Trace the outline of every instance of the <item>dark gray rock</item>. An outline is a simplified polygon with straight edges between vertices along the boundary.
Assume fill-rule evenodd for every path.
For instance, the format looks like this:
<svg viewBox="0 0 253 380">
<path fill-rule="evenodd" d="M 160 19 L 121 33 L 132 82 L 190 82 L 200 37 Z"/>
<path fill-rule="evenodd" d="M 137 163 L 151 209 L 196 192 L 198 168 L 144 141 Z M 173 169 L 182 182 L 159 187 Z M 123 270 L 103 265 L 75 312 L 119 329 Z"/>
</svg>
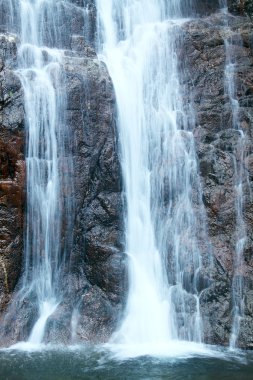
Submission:
<svg viewBox="0 0 253 380">
<path fill-rule="evenodd" d="M 193 0 L 193 5 L 195 8 L 197 15 L 204 16 L 202 15 L 207 15 L 211 13 L 213 13 L 219 10 L 220 5 L 220 1 L 218 0 Z"/>
<path fill-rule="evenodd" d="M 40 30 L 41 44 L 47 46 L 67 49 L 71 49 L 71 40 L 73 35 L 84 37 L 87 44 L 92 46 L 95 44 L 96 24 L 96 8 L 93 0 L 56 0 L 50 3 L 46 2 L 42 3 L 38 19 L 38 22 Z M 0 0 L 0 33 L 4 33 L 8 32 L 20 35 L 20 2 L 11 0 Z"/>
<path fill-rule="evenodd" d="M 16 66 L 16 38 L 10 35 L 0 35 L 0 313 L 4 310 L 8 302 L 20 276 L 23 250 L 23 233 L 25 179 L 24 142 L 25 142 L 24 123 L 23 94 L 20 81 L 13 71 Z"/>
<path fill-rule="evenodd" d="M 79 25 L 83 24 L 83 2 L 59 2 L 54 5 L 68 9 L 65 15 L 69 22 L 63 26 L 69 31 L 59 36 L 53 35 L 48 44 L 52 46 L 56 43 L 67 48 L 62 63 L 62 82 L 60 91 L 66 94 L 66 111 L 63 117 L 67 127 L 58 135 L 62 140 L 64 156 L 59 156 L 59 161 L 62 185 L 62 200 L 58 203 L 64 205 L 62 233 L 62 256 L 66 256 L 66 266 L 63 271 L 62 282 L 62 302 L 48 321 L 45 340 L 61 343 L 69 343 L 76 333 L 76 340 L 105 341 L 115 328 L 122 303 L 125 283 L 121 171 L 117 153 L 118 149 L 117 135 L 115 122 L 116 114 L 115 98 L 112 83 L 105 65 L 98 61 L 95 51 L 87 42 Z M 13 291 L 19 279 L 22 266 L 23 244 L 23 222 L 25 175 L 24 148 L 25 143 L 23 97 L 20 81 L 13 71 L 17 66 L 16 56 L 18 40 L 14 35 L 6 34 L 0 37 L 0 160 L 0 235 L 0 313 L 12 297 L 7 314 L 2 313 L 1 328 L 1 344 L 7 345 L 19 340 L 26 340 L 38 315 L 33 296 L 21 301 L 17 286 L 15 294 Z M 80 316 L 75 329 L 71 328 L 75 313 Z M 71 213 L 72 218 L 64 218 L 64 213 Z M 91 2 L 86 6 L 91 10 L 92 6 Z"/>
<path fill-rule="evenodd" d="M 253 17 L 253 5 L 252 0 L 228 0 L 228 8 L 231 13 L 239 14 L 242 15 L 246 15 L 250 17 Z"/>
<path fill-rule="evenodd" d="M 96 342 L 107 339 L 115 326 L 118 314 L 124 293 L 124 245 L 121 172 L 117 151 L 118 152 L 117 134 L 115 122 L 116 114 L 114 90 L 106 68 L 98 59 L 76 58 L 67 56 L 64 65 L 67 93 L 67 111 L 66 116 L 72 143 L 71 150 L 74 170 L 69 174 L 73 185 L 74 209 L 73 232 L 73 246 L 70 259 L 70 273 L 75 274 L 78 285 L 77 294 L 68 291 L 71 302 L 75 299 L 74 308 L 80 315 L 77 326 L 77 336 L 79 340 L 87 340 Z"/>
<path fill-rule="evenodd" d="M 217 13 L 207 18 L 186 23 L 183 27 L 183 44 L 181 54 L 182 85 L 186 95 L 191 93 L 191 98 L 186 99 L 186 105 L 192 105 L 196 113 L 196 124 L 193 130 L 199 161 L 199 168 L 202 181 L 202 197 L 206 212 L 208 227 L 208 234 L 212 244 L 214 257 L 212 266 L 206 267 L 206 272 L 209 279 L 209 286 L 202 290 L 200 299 L 201 311 L 203 316 L 204 336 L 205 342 L 228 345 L 231 332 L 233 303 L 231 290 L 234 267 L 236 238 L 236 216 L 235 169 L 241 159 L 240 148 L 240 133 L 233 128 L 232 121 L 232 113 L 229 99 L 224 90 L 224 72 L 226 61 L 226 53 L 224 43 L 224 38 L 229 38 L 231 42 L 231 54 L 236 63 L 235 71 L 236 81 L 236 96 L 240 105 L 239 114 L 239 127 L 245 132 L 245 154 L 243 168 L 243 174 L 244 208 L 243 215 L 249 239 L 245 245 L 243 256 L 243 281 L 245 285 L 246 302 L 249 306 L 241 325 L 241 330 L 238 343 L 241 347 L 252 347 L 253 337 L 253 316 L 249 313 L 251 302 L 251 292 L 248 284 L 252 282 L 253 268 L 252 255 L 253 249 L 252 232 L 252 202 L 250 192 L 253 187 L 251 169 L 251 156 L 253 149 L 252 137 L 253 119 L 253 110 L 251 100 L 251 91 L 253 83 L 252 70 L 253 58 L 251 40 L 252 24 L 248 18 L 228 16 L 230 30 L 224 28 L 224 16 Z"/>
</svg>

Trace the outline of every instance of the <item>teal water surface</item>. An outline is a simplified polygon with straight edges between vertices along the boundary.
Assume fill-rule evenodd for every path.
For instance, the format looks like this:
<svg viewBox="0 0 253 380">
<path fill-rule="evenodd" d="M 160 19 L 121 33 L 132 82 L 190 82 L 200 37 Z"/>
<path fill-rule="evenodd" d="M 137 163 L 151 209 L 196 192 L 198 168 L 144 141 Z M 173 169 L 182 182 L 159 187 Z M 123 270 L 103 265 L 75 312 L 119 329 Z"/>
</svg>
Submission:
<svg viewBox="0 0 253 380">
<path fill-rule="evenodd" d="M 4 350 L 0 351 L 0 380 L 79 380 L 83 379 L 120 380 L 147 380 L 151 379 L 182 380 L 186 380 L 190 379 L 195 380 L 253 380 L 253 353 L 248 352 L 227 352 L 223 350 L 217 350 L 215 356 L 200 356 L 159 358 L 145 357 L 141 357 L 129 359 L 117 359 L 111 354 L 104 350 L 99 350 L 79 348 L 71 349 L 54 349 L 35 352 L 29 352 L 14 350 L 8 351 Z"/>
</svg>

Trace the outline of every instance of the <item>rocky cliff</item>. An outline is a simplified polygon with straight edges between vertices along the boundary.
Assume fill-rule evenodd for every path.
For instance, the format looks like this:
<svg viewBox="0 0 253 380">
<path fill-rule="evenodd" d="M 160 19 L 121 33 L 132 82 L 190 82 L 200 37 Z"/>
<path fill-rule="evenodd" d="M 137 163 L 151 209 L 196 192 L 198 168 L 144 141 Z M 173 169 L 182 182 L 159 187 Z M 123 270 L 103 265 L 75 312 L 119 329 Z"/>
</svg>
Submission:
<svg viewBox="0 0 253 380">
<path fill-rule="evenodd" d="M 64 301 L 48 321 L 47 340 L 65 342 L 85 340 L 96 342 L 106 341 L 115 328 L 126 292 L 125 285 L 123 206 L 121 175 L 118 153 L 115 98 L 112 84 L 106 68 L 98 59 L 95 52 L 96 12 L 93 0 L 55 1 L 61 15 L 56 21 L 58 35 L 48 35 L 48 45 L 54 46 L 56 40 L 65 52 L 62 67 L 65 80 L 61 89 L 66 92 L 67 105 L 66 120 L 70 136 L 65 140 L 67 155 L 59 160 L 60 169 L 66 179 L 62 191 L 62 197 L 71 200 L 70 211 L 74 214 L 70 225 L 64 231 L 71 230 L 71 241 L 66 245 L 63 238 L 63 247 L 68 258 L 61 286 L 66 289 Z M 229 17 L 229 28 L 224 28 L 224 16 L 219 13 L 219 1 L 199 1 L 195 0 L 196 14 L 201 17 L 185 23 L 182 29 L 180 45 L 178 51 L 182 64 L 181 84 L 184 89 L 186 106 L 191 104 L 195 111 L 196 123 L 193 132 L 195 137 L 208 230 L 213 257 L 212 265 L 204 265 L 202 276 L 201 303 L 205 342 L 227 345 L 231 331 L 233 302 L 231 292 L 234 269 L 233 263 L 236 240 L 235 189 L 235 163 L 242 159 L 238 147 L 239 135 L 232 125 L 232 112 L 229 101 L 224 89 L 224 73 L 226 62 L 225 40 L 230 33 L 233 41 L 233 58 L 236 62 L 236 93 L 239 103 L 239 123 L 246 137 L 246 146 L 242 164 L 244 175 L 244 208 L 243 215 L 246 226 L 248 239 L 244 247 L 242 276 L 245 288 L 245 317 L 242 322 L 239 343 L 241 347 L 253 347 L 253 237 L 252 233 L 253 217 L 252 185 L 253 175 L 253 59 L 252 6 L 250 1 L 228 1 L 229 9 L 232 13 Z M 10 2 L 0 0 L 0 140 L 0 313 L 6 308 L 20 277 L 24 247 L 23 241 L 25 222 L 25 120 L 22 88 L 16 71 L 19 25 L 18 18 L 11 27 Z M 9 326 L 7 342 L 26 338 L 32 321 L 32 316 L 21 310 L 18 321 L 12 315 L 12 322 L 17 326 L 14 330 Z"/>
<path fill-rule="evenodd" d="M 183 27 L 184 32 L 183 41 L 182 59 L 184 63 L 183 85 L 186 93 L 191 94 L 187 100 L 187 104 L 191 103 L 196 113 L 196 125 L 194 130 L 200 173 L 202 180 L 203 201 L 205 206 L 208 226 L 208 234 L 210 238 L 214 257 L 213 267 L 207 269 L 210 285 L 201 294 L 201 308 L 204 319 L 204 328 L 205 340 L 211 343 L 222 344 L 228 344 L 231 332 L 233 300 L 231 291 L 233 278 L 235 272 L 236 222 L 236 200 L 237 195 L 235 190 L 236 174 L 236 167 L 241 166 L 243 174 L 243 219 L 246 225 L 247 237 L 243 252 L 242 267 L 238 276 L 243 278 L 245 301 L 245 317 L 241 322 L 241 330 L 238 343 L 241 347 L 253 347 L 253 265 L 252 218 L 253 212 L 252 193 L 252 153 L 253 149 L 252 132 L 252 125 L 253 105 L 252 101 L 253 79 L 252 22 L 245 14 L 251 8 L 240 8 L 236 2 L 230 2 L 230 10 L 241 11 L 244 17 L 230 14 L 227 21 L 228 26 L 224 29 L 224 15 L 216 13 L 208 17 L 186 23 Z M 225 90 L 225 68 L 227 59 L 225 41 L 229 37 L 232 42 L 232 59 L 235 64 L 235 77 L 236 97 L 239 101 L 238 126 L 244 133 L 244 148 L 240 145 L 241 133 L 233 128 L 233 114 L 229 98 Z"/>
<path fill-rule="evenodd" d="M 67 195 L 70 191 L 73 202 L 72 210 L 73 216 L 72 224 L 73 240 L 69 247 L 69 264 L 66 275 L 66 289 L 65 302 L 49 320 L 49 340 L 59 339 L 59 332 L 62 340 L 63 326 L 66 326 L 64 341 L 71 338 L 70 328 L 74 310 L 76 314 L 77 322 L 74 341 L 84 340 L 93 341 L 106 341 L 116 326 L 118 314 L 122 300 L 124 280 L 124 243 L 121 173 L 118 156 L 115 98 L 112 83 L 104 64 L 99 62 L 94 51 L 88 47 L 86 52 L 81 36 L 78 43 L 78 50 L 66 51 L 63 68 L 66 80 L 64 86 L 67 90 L 67 106 L 66 119 L 72 143 L 70 149 L 73 166 L 67 176 L 68 180 L 63 191 Z"/>
<path fill-rule="evenodd" d="M 252 18 L 253 14 L 253 4 L 251 0 L 228 0 L 227 3 L 229 11 L 233 14 L 243 16 L 248 16 Z"/>
<path fill-rule="evenodd" d="M 16 67 L 16 56 L 17 52 L 16 37 L 6 34 L 0 34 L 0 311 L 2 312 L 10 298 L 20 276 L 23 251 L 24 202 L 25 196 L 25 172 L 24 149 L 25 141 L 24 120 L 23 95 L 20 82 L 17 76 L 13 71 Z"/>
<path fill-rule="evenodd" d="M 66 342 L 83 340 L 96 341 L 106 341 L 115 327 L 122 298 L 122 288 L 124 283 L 123 244 L 124 237 L 123 226 L 121 171 L 118 156 L 118 148 L 116 128 L 116 107 L 113 87 L 105 65 L 99 61 L 93 48 L 95 28 L 95 5 L 89 1 L 74 0 L 72 1 L 56 1 L 53 5 L 59 17 L 54 20 L 47 18 L 44 25 L 44 43 L 52 47 L 56 45 L 64 50 L 62 61 L 62 78 L 61 91 L 66 94 L 66 112 L 64 116 L 67 133 L 61 137 L 65 153 L 59 157 L 59 167 L 62 179 L 62 203 L 72 215 L 70 225 L 63 225 L 62 238 L 62 256 L 66 256 L 66 267 L 63 272 L 62 285 L 64 292 L 64 302 L 51 317 L 48 323 L 46 338 L 56 342 Z M 2 345 L 26 338 L 34 322 L 34 316 L 38 313 L 32 300 L 24 299 L 21 303 L 13 293 L 16 285 L 17 292 L 21 285 L 17 285 L 21 275 L 24 247 L 25 225 L 25 131 L 24 98 L 17 70 L 17 58 L 19 27 L 18 11 L 10 7 L 11 2 L 0 2 L 1 13 L 0 38 L 0 144 L 1 148 L 0 161 L 0 290 L 0 311 L 3 312 L 10 300 L 9 307 L 2 323 Z M 18 306 L 19 316 L 15 311 Z M 56 33 L 49 33 L 53 29 Z"/>
</svg>

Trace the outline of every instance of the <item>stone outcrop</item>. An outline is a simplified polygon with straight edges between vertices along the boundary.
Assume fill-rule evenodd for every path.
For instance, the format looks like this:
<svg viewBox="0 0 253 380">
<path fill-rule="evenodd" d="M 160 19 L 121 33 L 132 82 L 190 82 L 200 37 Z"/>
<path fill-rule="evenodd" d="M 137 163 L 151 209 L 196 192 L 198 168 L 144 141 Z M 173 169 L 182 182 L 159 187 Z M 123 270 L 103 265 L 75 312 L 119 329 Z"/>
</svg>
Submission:
<svg viewBox="0 0 253 380">
<path fill-rule="evenodd" d="M 114 90 L 106 67 L 97 58 L 95 51 L 92 47 L 95 41 L 96 13 L 93 0 L 74 0 L 51 3 L 59 17 L 45 19 L 43 33 L 46 45 L 64 48 L 62 63 L 62 93 L 66 93 L 66 111 L 64 117 L 66 126 L 62 132 L 62 140 L 64 155 L 59 157 L 59 166 L 62 184 L 62 199 L 65 209 L 62 214 L 71 213 L 69 225 L 65 225 L 63 219 L 62 244 L 62 257 L 65 257 L 66 267 L 63 272 L 62 283 L 63 302 L 48 321 L 46 339 L 57 342 L 66 342 L 84 340 L 97 342 L 106 341 L 115 328 L 122 301 L 124 281 L 124 271 L 123 224 L 121 172 L 118 156 L 118 145 L 115 121 L 116 113 Z M 26 340 L 38 314 L 33 296 L 20 302 L 19 297 L 12 294 L 20 276 L 22 267 L 24 246 L 23 242 L 25 198 L 25 163 L 24 159 L 25 141 L 23 95 L 20 82 L 14 71 L 17 67 L 17 54 L 19 27 L 16 8 L 11 11 L 10 2 L 1 2 L 0 31 L 5 32 L 0 38 L 0 148 L 0 223 L 0 313 L 5 309 L 11 295 L 14 300 L 9 303 L 8 312 L 3 324 L 1 344 L 7 345 L 18 340 Z M 11 17 L 15 20 L 14 24 L 10 23 Z"/>
<path fill-rule="evenodd" d="M 20 276 L 22 256 L 23 256 L 23 236 L 24 214 L 25 184 L 25 172 L 24 149 L 25 142 L 24 119 L 23 96 L 20 81 L 13 71 L 16 66 L 16 54 L 17 50 L 15 37 L 7 34 L 5 35 L 0 35 L 0 312 L 2 312 L 11 295 Z"/>
<path fill-rule="evenodd" d="M 67 101 L 66 122 L 68 129 L 69 156 L 62 159 L 63 170 L 67 170 L 67 180 L 63 189 L 63 196 L 67 197 L 71 203 L 70 210 L 73 217 L 70 228 L 72 232 L 68 238 L 67 261 L 67 266 L 62 283 L 65 290 L 63 297 L 63 302 L 49 319 L 47 324 L 46 341 L 64 343 L 85 341 L 97 343 L 107 341 L 117 324 L 123 300 L 125 271 L 124 259 L 123 202 L 122 196 L 121 173 L 118 156 L 118 146 L 115 119 L 116 115 L 114 90 L 107 70 L 104 64 L 98 61 L 95 52 L 91 49 L 83 56 L 82 44 L 79 50 L 66 51 L 63 61 L 63 70 L 65 81 L 62 90 L 66 89 Z M 66 165 L 70 160 L 73 165 Z"/>
<path fill-rule="evenodd" d="M 246 16 L 246 15 L 252 18 L 253 16 L 253 4 L 251 0 L 228 0 L 228 8 L 230 12 L 238 15 L 242 15 Z"/>
<path fill-rule="evenodd" d="M 124 278 L 124 236 L 122 220 L 123 216 L 121 174 L 118 156 L 118 146 L 115 119 L 116 115 L 114 90 L 105 65 L 98 61 L 93 50 L 91 57 L 82 57 L 75 58 L 72 51 L 70 58 L 67 51 L 63 68 L 66 80 L 65 87 L 67 91 L 67 107 L 66 120 L 72 144 L 70 153 L 72 157 L 73 169 L 69 174 L 69 181 L 67 185 L 67 191 L 72 191 L 73 204 L 73 242 L 70 258 L 70 269 L 66 277 L 66 293 L 63 307 L 69 311 L 63 313 L 57 312 L 49 320 L 50 341 L 57 340 L 59 325 L 62 333 L 62 325 L 66 327 L 65 338 L 71 339 L 71 320 L 74 311 L 77 318 L 74 341 L 84 340 L 96 342 L 106 341 L 116 326 L 123 294 Z M 70 319 L 66 318 L 66 313 Z M 72 181 L 72 190 L 70 185 Z"/>
<path fill-rule="evenodd" d="M 200 16 L 208 15 L 208 14 L 216 12 L 218 9 L 219 11 L 220 4 L 220 0 L 192 0 L 192 4 L 195 9 L 196 14 Z"/>
<path fill-rule="evenodd" d="M 252 100 L 253 82 L 252 66 L 253 62 L 253 55 L 251 39 L 252 23 L 249 18 L 228 16 L 230 28 L 224 28 L 224 15 L 215 14 L 210 17 L 189 22 L 184 25 L 183 48 L 181 52 L 184 71 L 182 84 L 185 88 L 185 94 L 192 94 L 185 102 L 192 105 L 196 113 L 196 125 L 194 129 L 194 133 L 199 161 L 199 167 L 202 183 L 203 201 L 207 215 L 208 233 L 212 247 L 214 259 L 212 267 L 206 268 L 209 279 L 209 286 L 201 294 L 201 308 L 204 319 L 204 337 L 206 342 L 218 344 L 228 344 L 231 331 L 233 301 L 231 291 L 232 281 L 235 269 L 236 225 L 236 200 L 237 195 L 235 190 L 236 172 L 236 166 L 241 165 L 243 173 L 243 217 L 246 225 L 247 237 L 243 254 L 243 268 L 238 276 L 243 277 L 245 300 L 245 317 L 242 321 L 238 344 L 242 347 L 253 347 L 253 316 L 252 312 L 253 296 L 253 257 L 252 224 L 253 206 L 251 193 L 252 189 L 252 161 L 253 143 L 252 139 L 253 127 L 253 104 Z M 226 38 L 231 38 L 233 62 L 236 62 L 235 75 L 236 96 L 239 102 L 239 127 L 245 135 L 245 154 L 242 158 L 240 145 L 241 133 L 233 127 L 233 118 L 230 100 L 224 89 L 225 80 L 226 50 L 224 42 Z"/>
<path fill-rule="evenodd" d="M 56 0 L 50 3 L 47 2 L 41 3 L 41 7 L 45 8 L 43 19 L 43 21 L 40 26 L 44 39 L 44 45 L 52 47 L 57 45 L 58 48 L 71 49 L 72 40 L 73 36 L 81 36 L 85 35 L 86 41 L 89 45 L 94 45 L 96 30 L 96 10 L 94 0 Z M 18 1 L 8 0 L 0 0 L 0 32 L 3 33 L 10 32 L 20 35 L 20 10 Z M 50 12 L 46 11 L 50 8 Z"/>
<path fill-rule="evenodd" d="M 222 5 L 226 5 L 227 6 L 230 13 L 236 15 L 253 17 L 253 5 L 252 0 L 192 0 L 192 7 L 194 8 L 197 15 L 202 16 L 218 12 Z"/>
</svg>

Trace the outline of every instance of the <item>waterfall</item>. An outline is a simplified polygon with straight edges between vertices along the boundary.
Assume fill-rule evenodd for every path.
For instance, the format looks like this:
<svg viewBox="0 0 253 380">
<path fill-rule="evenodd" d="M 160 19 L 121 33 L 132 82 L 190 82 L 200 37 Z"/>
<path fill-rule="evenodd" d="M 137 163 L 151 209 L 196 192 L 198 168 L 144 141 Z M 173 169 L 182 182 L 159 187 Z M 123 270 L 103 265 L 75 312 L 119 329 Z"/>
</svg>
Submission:
<svg viewBox="0 0 253 380">
<path fill-rule="evenodd" d="M 123 321 L 111 339 L 112 343 L 135 345 L 163 345 L 176 340 L 201 342 L 202 337 L 201 318 L 199 306 L 198 275 L 202 265 L 198 236 L 203 225 L 202 210 L 198 172 L 192 128 L 195 122 L 193 108 L 183 103 L 183 94 L 180 87 L 180 73 L 177 50 L 180 46 L 181 30 L 180 25 L 185 21 L 183 15 L 191 13 L 191 5 L 186 6 L 180 1 L 151 0 L 147 2 L 142 0 L 97 0 L 99 44 L 102 59 L 107 65 L 115 87 L 118 109 L 118 124 L 126 202 L 125 235 L 129 269 L 129 291 Z"/>
<path fill-rule="evenodd" d="M 11 335 L 10 341 L 21 341 L 14 348 L 37 346 L 46 341 L 77 342 L 92 338 L 85 329 L 86 317 L 82 311 L 86 306 L 85 295 L 95 311 L 101 299 L 101 309 L 108 306 L 109 311 L 100 321 L 96 311 L 87 317 L 91 328 L 97 316 L 98 327 L 105 330 L 109 325 L 109 335 L 114 327 L 114 320 L 109 318 L 119 307 L 120 302 L 106 293 L 106 288 L 91 274 L 93 262 L 86 265 L 85 258 L 81 257 L 82 284 L 76 284 L 80 277 L 68 271 L 72 245 L 73 199 L 80 196 L 72 190 L 73 166 L 71 155 L 74 151 L 76 141 L 71 141 L 69 134 L 73 133 L 73 139 L 79 140 L 74 126 L 68 127 L 67 122 L 69 115 L 66 85 L 74 72 L 70 60 L 75 59 L 83 70 L 79 79 L 88 82 L 91 74 L 91 85 L 98 72 L 93 70 L 92 65 L 105 68 L 97 62 L 91 46 L 96 45 L 100 60 L 107 65 L 115 90 L 117 105 L 117 122 L 124 190 L 125 247 L 128 266 L 128 289 L 123 312 L 109 343 L 110 347 L 134 347 L 139 355 L 162 353 L 182 347 L 201 347 L 207 329 L 203 329 L 201 312 L 204 302 L 208 303 L 205 318 L 209 318 L 214 290 L 208 289 L 213 274 L 216 282 L 223 276 L 215 273 L 219 263 L 213 265 L 208 248 L 209 243 L 198 163 L 193 132 L 199 123 L 191 99 L 184 91 L 190 88 L 187 58 L 182 51 L 187 33 L 194 38 L 184 24 L 197 13 L 194 8 L 195 0 L 98 0 L 86 2 L 58 0 L 0 0 L 0 8 L 6 16 L 0 15 L 0 22 L 7 32 L 19 34 L 17 73 L 22 84 L 25 113 L 26 143 L 26 194 L 25 243 L 23 272 L 4 320 L 3 335 Z M 221 23 L 225 49 L 224 91 L 225 107 L 231 117 L 230 126 L 233 136 L 234 177 L 233 188 L 236 226 L 231 241 L 234 246 L 231 286 L 232 299 L 230 348 L 234 350 L 240 343 L 241 325 L 247 315 L 244 296 L 244 252 L 247 247 L 247 226 L 244 220 L 245 196 L 249 180 L 245 164 L 247 153 L 247 138 L 240 124 L 240 106 L 237 96 L 236 76 L 239 63 L 235 46 L 240 46 L 242 38 L 231 26 L 226 0 L 219 0 L 223 13 L 215 15 L 214 22 Z M 84 209 L 91 199 L 80 197 L 81 212 L 74 215 L 85 224 L 87 212 L 96 211 Z M 83 15 L 66 26 L 69 32 L 62 32 L 71 7 Z M 80 252 L 88 240 L 85 230 L 76 226 L 75 234 L 81 233 Z M 97 22 L 97 40 L 94 44 L 95 26 L 95 17 Z M 63 319 L 66 324 L 64 334 L 60 334 Z M 87 152 L 83 149 L 79 165 Z M 82 112 L 91 105 L 86 101 Z M 106 117 L 114 113 L 112 106 Z M 113 104 L 114 100 L 112 92 L 109 101 Z M 101 75 L 99 86 L 105 83 Z M 94 290 L 94 298 L 87 293 Z M 16 315 L 20 310 L 21 322 Z M 82 27 L 83 20 L 90 21 Z M 79 27 L 85 38 L 79 34 Z M 205 83 L 199 90 L 205 90 Z M 87 92 L 94 89 L 87 86 Z"/>
<path fill-rule="evenodd" d="M 247 234 L 246 227 L 243 216 L 244 202 L 244 186 L 248 181 L 247 175 L 244 166 L 244 162 L 246 154 L 246 137 L 243 131 L 240 127 L 240 122 L 239 113 L 240 107 L 237 98 L 236 76 L 237 62 L 234 45 L 242 45 L 242 41 L 241 36 L 237 33 L 233 32 L 229 25 L 227 3 L 227 1 L 222 0 L 221 5 L 223 10 L 225 21 L 225 29 L 227 36 L 224 41 L 226 53 L 226 62 L 224 75 L 225 79 L 225 93 L 228 97 L 232 116 L 232 128 L 238 132 L 238 141 L 235 150 L 234 164 L 235 174 L 234 186 L 235 198 L 235 215 L 236 219 L 235 242 L 233 262 L 232 295 L 232 326 L 230 340 L 230 349 L 236 348 L 239 335 L 241 322 L 244 317 L 244 298 L 243 259 L 244 249 L 247 238 Z"/>
<path fill-rule="evenodd" d="M 27 291 L 35 293 L 39 309 L 39 318 L 32 331 L 28 340 L 32 343 L 41 343 L 44 333 L 45 326 L 48 318 L 55 310 L 59 301 L 58 294 L 60 267 L 61 262 L 60 253 L 62 216 L 59 205 L 60 193 L 59 164 L 58 166 L 59 148 L 57 141 L 57 129 L 61 122 L 64 100 L 62 94 L 58 91 L 61 78 L 61 53 L 57 50 L 41 47 L 45 44 L 43 32 L 45 13 L 52 17 L 52 11 L 53 1 L 40 1 L 22 0 L 20 6 L 21 30 L 21 45 L 19 49 L 19 72 L 24 90 L 26 117 L 26 124 L 28 137 L 27 148 L 27 209 L 26 224 L 27 228 L 25 246 L 25 272 L 23 288 L 21 292 Z"/>
<path fill-rule="evenodd" d="M 71 207 L 70 200 L 63 197 L 62 191 L 65 181 L 64 174 L 60 169 L 64 159 L 65 168 L 69 164 L 65 148 L 67 132 L 65 128 L 64 112 L 66 104 L 62 66 L 63 51 L 56 48 L 61 45 L 60 31 L 55 23 L 60 17 L 60 8 L 54 0 L 10 0 L 8 5 L 12 11 L 10 19 L 15 21 L 20 29 L 20 44 L 18 50 L 18 68 L 17 73 L 21 80 L 24 93 L 25 120 L 27 137 L 26 152 L 27 200 L 24 263 L 24 271 L 19 292 L 15 298 L 15 307 L 22 307 L 23 302 L 32 305 L 33 313 L 38 316 L 28 338 L 28 343 L 39 344 L 43 341 L 46 324 L 49 317 L 53 314 L 61 300 L 63 290 L 60 285 L 65 259 L 65 252 L 63 238 L 63 230 L 67 234 L 71 218 Z M 65 236 L 66 242 L 70 236 Z M 19 14 L 18 19 L 13 16 Z"/>
</svg>

